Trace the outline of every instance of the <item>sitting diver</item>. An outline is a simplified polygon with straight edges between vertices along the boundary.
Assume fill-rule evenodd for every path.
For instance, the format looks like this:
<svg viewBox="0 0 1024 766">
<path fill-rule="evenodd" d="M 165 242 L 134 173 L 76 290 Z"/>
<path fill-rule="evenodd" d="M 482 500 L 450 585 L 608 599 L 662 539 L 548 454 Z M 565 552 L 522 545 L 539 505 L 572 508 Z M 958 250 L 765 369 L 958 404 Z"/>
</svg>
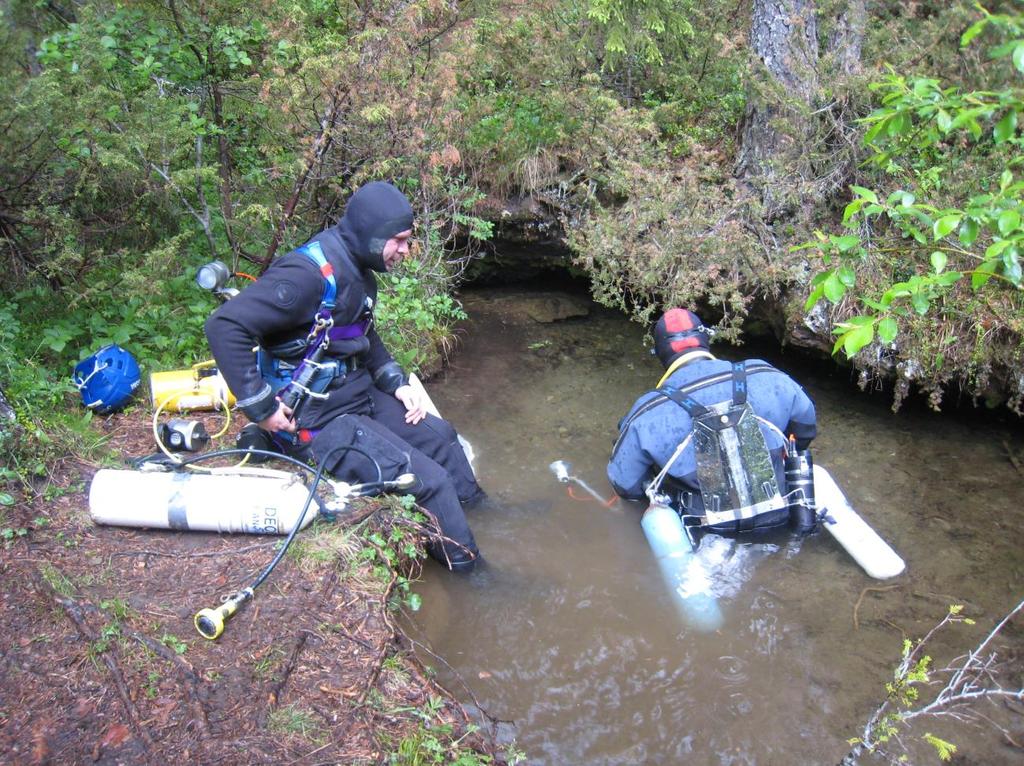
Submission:
<svg viewBox="0 0 1024 766">
<path fill-rule="evenodd" d="M 383 344 L 374 326 L 373 311 L 377 295 L 376 272 L 386 272 L 408 256 L 414 216 L 412 206 L 402 192 L 390 183 L 372 182 L 355 191 L 338 223 L 313 237 L 307 244 L 275 260 L 259 279 L 218 308 L 205 323 L 206 333 L 219 370 L 238 399 L 238 407 L 286 452 L 302 459 L 312 458 L 334 477 L 350 483 L 392 479 L 411 471 L 418 480 L 410 494 L 437 519 L 444 541 L 428 546 L 432 556 L 455 571 L 472 570 L 479 553 L 461 504 L 474 504 L 484 496 L 450 423 L 425 412 L 425 400 Z"/>
<path fill-rule="evenodd" d="M 735 363 L 718 359 L 709 352 L 711 332 L 692 311 L 673 307 L 659 318 L 654 328 L 655 352 L 666 369 L 656 389 L 641 395 L 621 423 L 608 468 L 608 478 L 618 494 L 629 499 L 641 499 L 647 491 L 664 493 L 683 520 L 692 539 L 707 531 L 728 536 L 789 525 L 804 535 L 815 528 L 809 444 L 817 433 L 814 403 L 796 382 L 764 361 L 754 359 Z"/>
</svg>

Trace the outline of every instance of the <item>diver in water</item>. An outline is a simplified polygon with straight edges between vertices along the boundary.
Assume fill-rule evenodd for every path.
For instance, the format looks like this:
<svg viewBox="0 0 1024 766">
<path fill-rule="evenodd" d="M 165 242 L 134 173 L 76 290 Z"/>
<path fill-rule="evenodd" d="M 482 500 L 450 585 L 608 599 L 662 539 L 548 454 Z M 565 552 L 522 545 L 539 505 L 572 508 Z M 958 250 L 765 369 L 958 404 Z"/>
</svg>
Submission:
<svg viewBox="0 0 1024 766">
<path fill-rule="evenodd" d="M 787 487 L 785 457 L 803 456 L 809 478 L 810 458 L 807 449 L 817 430 L 814 403 L 792 378 L 757 358 L 735 363 L 718 359 L 709 351 L 711 332 L 694 312 L 674 307 L 660 317 L 654 328 L 655 353 L 666 369 L 656 388 L 641 395 L 619 425 L 619 432 L 608 467 L 608 478 L 618 494 L 629 499 L 642 499 L 649 488 L 668 495 L 687 527 L 727 535 L 779 528 L 788 524 L 802 535 L 814 530 L 813 500 L 798 487 Z"/>
<path fill-rule="evenodd" d="M 351 198 L 340 221 L 295 250 L 274 261 L 262 277 L 216 311 L 206 322 L 206 334 L 218 367 L 247 417 L 289 454 L 305 459 L 312 457 L 337 478 L 351 482 L 390 480 L 411 471 L 419 480 L 411 493 L 437 520 L 445 541 L 429 546 L 430 554 L 453 570 L 472 570 L 479 552 L 462 508 L 478 502 L 484 497 L 451 424 L 424 411 L 427 402 L 383 344 L 374 326 L 373 315 L 377 294 L 376 273 L 387 272 L 409 255 L 414 215 L 410 202 L 399 189 L 389 183 L 373 182 L 360 187 Z"/>
</svg>

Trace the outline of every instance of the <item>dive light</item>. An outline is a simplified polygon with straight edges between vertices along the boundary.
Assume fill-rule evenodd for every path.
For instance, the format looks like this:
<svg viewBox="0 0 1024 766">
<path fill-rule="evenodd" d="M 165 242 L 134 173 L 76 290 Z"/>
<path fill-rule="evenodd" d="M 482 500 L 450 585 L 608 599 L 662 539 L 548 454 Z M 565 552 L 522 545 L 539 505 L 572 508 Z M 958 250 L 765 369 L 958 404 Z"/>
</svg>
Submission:
<svg viewBox="0 0 1024 766">
<path fill-rule="evenodd" d="M 245 603 L 253 598 L 254 592 L 253 587 L 248 587 L 230 596 L 218 607 L 212 609 L 208 608 L 200 610 L 194 617 L 194 623 L 197 630 L 203 637 L 212 640 L 217 638 L 224 632 L 225 624 Z"/>
<path fill-rule="evenodd" d="M 564 460 L 559 460 L 552 462 L 549 466 L 557 480 L 563 483 L 568 483 L 570 479 L 569 471 L 571 470 L 571 466 Z"/>
<path fill-rule="evenodd" d="M 196 275 L 196 282 L 199 287 L 223 298 L 230 298 L 236 296 L 239 290 L 225 287 L 232 274 L 229 268 L 222 261 L 216 260 L 201 266 Z"/>
<path fill-rule="evenodd" d="M 393 480 L 387 481 L 378 481 L 361 484 L 349 485 L 348 490 L 350 496 L 354 497 L 372 493 L 384 492 L 397 490 L 405 491 L 413 488 L 416 482 L 416 476 L 411 473 L 403 473 Z"/>
<path fill-rule="evenodd" d="M 158 432 L 162 443 L 173 452 L 196 452 L 202 450 L 210 442 L 210 436 L 201 421 L 188 421 L 181 419 L 173 419 L 159 426 Z"/>
</svg>

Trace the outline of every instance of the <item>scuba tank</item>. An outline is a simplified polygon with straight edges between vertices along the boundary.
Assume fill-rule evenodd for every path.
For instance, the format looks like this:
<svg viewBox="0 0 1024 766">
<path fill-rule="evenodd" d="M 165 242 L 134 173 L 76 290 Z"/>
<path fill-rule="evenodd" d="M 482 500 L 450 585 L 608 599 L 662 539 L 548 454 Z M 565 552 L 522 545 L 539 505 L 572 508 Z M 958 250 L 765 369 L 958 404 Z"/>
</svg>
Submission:
<svg viewBox="0 0 1024 766">
<path fill-rule="evenodd" d="M 285 534 L 291 531 L 302 511 L 309 495 L 308 487 L 293 477 L 281 478 L 234 474 L 208 474 L 181 472 L 154 472 L 102 469 L 93 478 L 89 494 L 90 515 L 97 524 L 181 530 L 263 534 Z M 317 515 L 315 507 L 305 514 L 301 529 L 309 524 Z"/>
<path fill-rule="evenodd" d="M 784 459 L 784 469 L 789 501 L 790 528 L 799 535 L 806 535 L 814 531 L 817 525 L 816 508 L 814 489 L 813 461 L 810 449 L 797 450 L 795 440 L 791 437 L 789 446 Z"/>
<path fill-rule="evenodd" d="M 684 619 L 700 631 L 709 632 L 721 628 L 723 616 L 715 597 L 710 591 L 711 582 L 699 558 L 694 555 L 694 547 L 683 526 L 680 516 L 669 504 L 669 499 L 666 495 L 651 493 L 649 505 L 641 518 L 641 527 L 656 558 L 663 578 L 671 593 L 675 604 Z"/>
</svg>

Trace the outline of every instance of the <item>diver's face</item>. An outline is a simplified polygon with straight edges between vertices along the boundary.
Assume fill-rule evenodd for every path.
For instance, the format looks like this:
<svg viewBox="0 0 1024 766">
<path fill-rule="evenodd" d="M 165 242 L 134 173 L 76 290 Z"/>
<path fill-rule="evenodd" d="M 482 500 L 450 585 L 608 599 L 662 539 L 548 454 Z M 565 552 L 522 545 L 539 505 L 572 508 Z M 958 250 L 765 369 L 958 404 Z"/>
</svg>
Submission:
<svg viewBox="0 0 1024 766">
<path fill-rule="evenodd" d="M 412 234 L 411 230 L 406 230 L 397 234 L 385 243 L 382 254 L 385 267 L 389 272 L 394 264 L 398 264 L 408 256 L 410 251 L 409 242 Z"/>
</svg>

